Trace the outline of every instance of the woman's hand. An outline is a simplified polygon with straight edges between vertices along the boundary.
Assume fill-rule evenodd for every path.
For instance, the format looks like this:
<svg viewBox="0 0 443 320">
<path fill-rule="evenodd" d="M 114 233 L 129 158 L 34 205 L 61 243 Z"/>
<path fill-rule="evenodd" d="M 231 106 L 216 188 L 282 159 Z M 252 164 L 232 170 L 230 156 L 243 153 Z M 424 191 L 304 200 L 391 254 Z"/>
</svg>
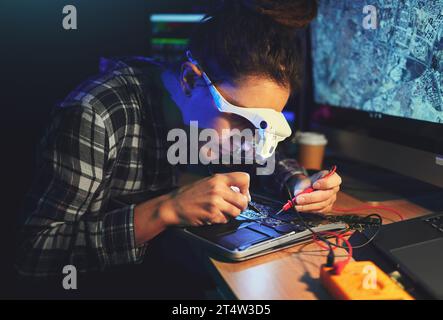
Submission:
<svg viewBox="0 0 443 320">
<path fill-rule="evenodd" d="M 339 191 L 342 180 L 340 176 L 336 173 L 324 179 L 321 178 L 326 175 L 329 171 L 321 171 L 309 177 L 303 176 L 294 182 L 295 186 L 292 188 L 294 191 L 293 195 L 296 195 L 312 185 L 315 190 L 311 193 L 303 194 L 296 198 L 297 204 L 295 207 L 299 212 L 314 212 L 325 213 L 331 211 L 334 203 L 337 197 L 337 192 Z"/>
<path fill-rule="evenodd" d="M 184 225 L 199 226 L 207 224 L 223 223 L 227 223 L 229 219 L 238 216 L 242 211 L 246 209 L 250 198 L 249 191 L 250 176 L 246 173 L 238 172 L 223 174 L 217 174 L 213 176 L 184 187 L 170 194 L 160 209 L 160 214 L 167 225 Z M 235 186 L 239 193 L 230 188 Z"/>
<path fill-rule="evenodd" d="M 168 227 L 181 225 L 194 226 L 217 223 L 224 223 L 228 222 L 229 218 L 238 216 L 247 206 L 250 200 L 249 187 L 250 178 L 247 173 L 239 172 L 224 174 L 218 174 L 181 188 L 174 192 L 144 202 L 136 206 L 134 210 L 134 224 L 136 245 L 140 245 L 152 239 Z"/>
</svg>

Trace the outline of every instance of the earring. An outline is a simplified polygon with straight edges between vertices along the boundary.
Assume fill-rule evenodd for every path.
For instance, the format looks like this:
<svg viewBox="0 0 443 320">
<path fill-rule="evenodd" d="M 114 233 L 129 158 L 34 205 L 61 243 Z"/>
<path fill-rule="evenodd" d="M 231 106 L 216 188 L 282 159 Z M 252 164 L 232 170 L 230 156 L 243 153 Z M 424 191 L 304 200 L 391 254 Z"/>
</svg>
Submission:
<svg viewBox="0 0 443 320">
<path fill-rule="evenodd" d="M 182 89 L 184 93 L 188 98 L 192 96 L 192 90 L 189 88 L 189 84 L 190 84 L 191 87 L 193 87 L 192 79 L 191 78 L 191 82 L 192 83 L 188 83 L 188 79 L 186 79 L 185 72 L 185 68 L 183 64 L 181 67 L 180 80 L 180 82 Z"/>
<path fill-rule="evenodd" d="M 186 87 L 182 82 L 181 85 L 182 90 L 186 96 L 187 98 L 188 96 L 188 98 L 192 96 L 192 91 L 190 89 L 186 88 Z"/>
</svg>

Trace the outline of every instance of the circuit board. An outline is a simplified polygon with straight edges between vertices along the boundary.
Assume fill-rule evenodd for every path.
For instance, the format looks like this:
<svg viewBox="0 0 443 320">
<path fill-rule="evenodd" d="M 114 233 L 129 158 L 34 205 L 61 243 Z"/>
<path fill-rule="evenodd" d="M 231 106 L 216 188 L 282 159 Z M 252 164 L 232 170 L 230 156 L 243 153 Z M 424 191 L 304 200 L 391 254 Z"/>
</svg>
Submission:
<svg viewBox="0 0 443 320">
<path fill-rule="evenodd" d="M 274 214 L 279 211 L 281 207 L 280 205 L 270 201 L 269 202 L 261 200 L 261 202 L 251 201 L 250 206 L 240 214 L 237 220 L 244 221 L 256 222 L 274 229 L 279 232 L 303 231 L 306 229 L 306 225 L 312 227 L 327 223 L 343 223 L 347 224 L 349 229 L 356 230 L 363 230 L 368 227 L 378 227 L 380 224 L 380 220 L 376 218 L 350 214 L 346 215 L 326 215 L 314 213 L 300 213 L 298 214 L 292 210 L 284 212 L 278 215 Z M 303 221 L 299 220 L 301 215 Z"/>
<path fill-rule="evenodd" d="M 273 202 L 267 203 L 251 201 L 250 206 L 240 214 L 237 220 L 244 221 L 256 222 L 273 229 L 281 233 L 285 233 L 293 231 L 298 231 L 298 232 L 306 230 L 306 224 L 310 227 L 314 227 L 327 222 L 327 220 L 322 216 L 315 214 L 301 214 L 304 221 L 300 220 L 296 212 L 292 211 L 284 212 L 278 215 L 274 214 L 280 210 L 281 206 L 277 205 Z"/>
</svg>

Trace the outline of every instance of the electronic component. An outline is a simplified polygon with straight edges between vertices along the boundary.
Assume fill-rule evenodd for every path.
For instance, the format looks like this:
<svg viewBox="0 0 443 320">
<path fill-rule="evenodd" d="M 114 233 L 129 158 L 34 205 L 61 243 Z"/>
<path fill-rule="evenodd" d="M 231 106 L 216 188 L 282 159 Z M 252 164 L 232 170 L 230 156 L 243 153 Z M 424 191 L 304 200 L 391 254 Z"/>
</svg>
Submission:
<svg viewBox="0 0 443 320">
<path fill-rule="evenodd" d="M 326 219 L 331 222 L 342 222 L 347 224 L 349 228 L 353 230 L 362 231 L 369 227 L 380 227 L 380 219 L 376 217 L 367 216 L 351 215 L 325 215 Z"/>
<path fill-rule="evenodd" d="M 251 201 L 248 208 L 241 213 L 236 219 L 240 221 L 252 221 L 271 228 L 280 233 L 288 233 L 293 231 L 300 232 L 306 230 L 306 228 L 295 212 L 282 214 L 277 216 L 273 213 L 277 210 L 275 204 L 271 205 L 258 203 Z M 310 227 L 315 227 L 321 224 L 328 223 L 328 221 L 325 216 L 319 214 L 309 213 L 310 214 L 305 213 L 303 214 L 305 222 Z"/>
<path fill-rule="evenodd" d="M 348 263 L 339 274 L 336 274 L 333 267 L 322 266 L 320 272 L 320 279 L 328 291 L 334 298 L 342 300 L 413 300 L 414 298 L 405 291 L 396 281 L 392 279 L 379 268 L 372 261 L 354 261 Z"/>
</svg>

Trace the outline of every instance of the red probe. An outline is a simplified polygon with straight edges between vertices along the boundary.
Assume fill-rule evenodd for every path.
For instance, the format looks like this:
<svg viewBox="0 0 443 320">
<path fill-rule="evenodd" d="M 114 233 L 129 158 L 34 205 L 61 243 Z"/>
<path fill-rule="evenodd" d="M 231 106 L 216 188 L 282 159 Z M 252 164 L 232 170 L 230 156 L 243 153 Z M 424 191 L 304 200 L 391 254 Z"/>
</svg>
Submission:
<svg viewBox="0 0 443 320">
<path fill-rule="evenodd" d="M 282 212 L 290 210 L 291 208 L 297 204 L 296 199 L 299 196 L 303 194 L 311 193 L 316 190 L 311 186 L 305 189 L 297 194 L 290 200 L 284 205 L 280 211 L 276 213 L 276 215 L 280 214 Z M 317 180 L 325 179 L 333 175 L 336 171 L 337 167 L 334 165 L 325 176 Z"/>
</svg>

